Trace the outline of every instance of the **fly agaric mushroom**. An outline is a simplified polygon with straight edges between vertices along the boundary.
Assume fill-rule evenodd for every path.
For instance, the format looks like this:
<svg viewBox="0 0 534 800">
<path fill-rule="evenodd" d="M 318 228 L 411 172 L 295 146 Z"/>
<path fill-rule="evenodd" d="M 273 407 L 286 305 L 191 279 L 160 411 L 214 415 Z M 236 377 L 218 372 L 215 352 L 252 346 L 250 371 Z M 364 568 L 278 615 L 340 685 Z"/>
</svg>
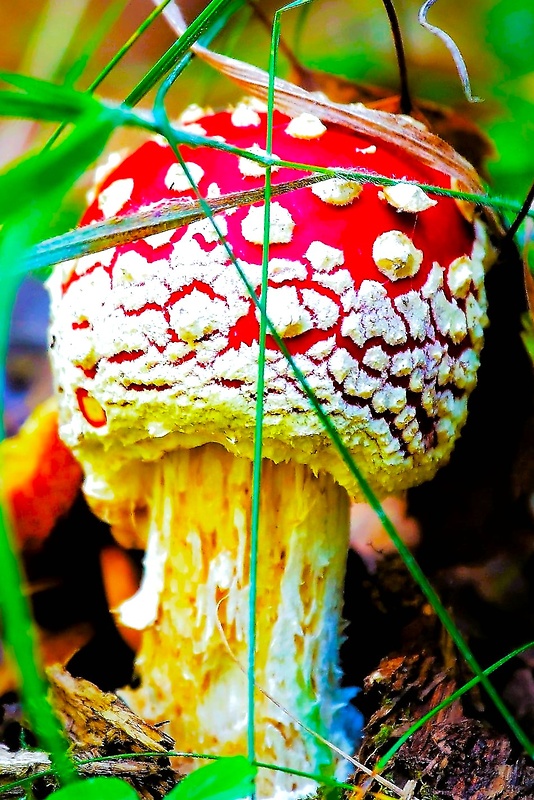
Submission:
<svg viewBox="0 0 534 800">
<path fill-rule="evenodd" d="M 140 686 L 122 693 L 141 715 L 153 721 L 167 720 L 180 749 L 232 754 L 246 751 L 246 662 L 251 465 L 255 413 L 259 315 L 209 219 L 58 266 L 52 279 L 52 356 L 61 408 L 61 434 L 84 466 L 86 495 L 95 512 L 107 520 L 121 546 L 146 548 L 144 577 L 139 593 L 121 607 L 121 623 L 144 631 L 136 663 Z M 431 478 L 448 457 L 466 417 L 467 398 L 475 384 L 486 319 L 484 268 L 490 249 L 483 223 L 469 221 L 452 198 L 432 199 L 409 181 L 450 187 L 450 176 L 426 167 L 400 149 L 305 114 L 294 118 L 275 112 L 273 153 L 288 161 L 371 171 L 399 180 L 390 190 L 337 178 L 281 195 L 271 202 L 268 315 L 375 491 L 382 497 Z M 328 437 L 282 353 L 267 336 L 261 526 L 259 542 L 256 683 L 306 725 L 343 749 L 353 746 L 351 690 L 340 688 L 338 652 L 343 625 L 340 617 L 349 528 L 349 498 L 361 498 L 359 487 Z M 189 181 L 163 139 L 145 142 L 107 177 L 82 220 L 82 225 L 156 205 L 165 199 L 194 197 Z M 257 759 L 330 775 L 338 759 L 259 690 L 255 714 Z M 182 156 L 206 198 L 263 186 L 264 171 L 250 160 L 206 147 L 182 149 Z M 260 292 L 264 210 L 262 202 L 217 214 L 217 222 L 256 291 Z M 188 118 L 193 129 L 255 153 L 265 147 L 266 112 L 252 100 L 229 111 Z M 274 772 L 259 780 L 260 797 L 311 789 L 305 780 Z M 302 176 L 298 170 L 281 167 L 272 174 L 275 184 Z"/>
</svg>

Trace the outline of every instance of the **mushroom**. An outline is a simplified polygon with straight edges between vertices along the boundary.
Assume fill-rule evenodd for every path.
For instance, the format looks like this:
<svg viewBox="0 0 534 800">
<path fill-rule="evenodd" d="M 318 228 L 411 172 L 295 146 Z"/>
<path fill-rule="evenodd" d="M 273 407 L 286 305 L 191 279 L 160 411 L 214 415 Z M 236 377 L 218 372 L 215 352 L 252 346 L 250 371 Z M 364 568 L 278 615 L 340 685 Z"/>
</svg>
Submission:
<svg viewBox="0 0 534 800">
<path fill-rule="evenodd" d="M 57 404 L 55 398 L 50 397 L 35 408 L 16 434 L 0 442 L 0 458 L 2 462 L 2 492 L 8 506 L 17 540 L 21 550 L 28 552 L 39 550 L 60 518 L 67 513 L 73 504 L 81 488 L 82 476 L 79 465 L 58 435 L 57 418 Z"/>
<path fill-rule="evenodd" d="M 247 681 L 243 670 L 247 658 L 252 455 L 256 397 L 259 314 L 208 218 L 57 267 L 50 283 L 52 298 L 52 359 L 61 412 L 61 434 L 84 467 L 84 491 L 94 511 L 109 523 L 120 546 L 145 549 L 145 572 L 139 592 L 119 608 L 120 623 L 144 631 L 136 662 L 139 687 L 121 691 L 138 714 L 156 723 L 166 719 L 180 750 L 230 755 L 247 751 Z M 466 418 L 467 398 L 475 384 L 486 317 L 483 269 L 491 251 L 483 223 L 466 219 L 453 199 L 441 196 L 431 203 L 409 186 L 411 180 L 450 188 L 450 178 L 415 161 L 407 152 L 306 114 L 292 118 L 275 111 L 273 153 L 287 161 L 372 171 L 398 180 L 399 190 L 385 194 L 377 186 L 336 178 L 275 197 L 271 205 L 267 314 L 376 493 L 384 498 L 432 477 L 447 458 Z M 360 487 L 336 451 L 273 337 L 268 335 L 258 572 L 255 741 L 257 759 L 313 773 L 333 774 L 340 759 L 295 719 L 345 751 L 354 748 L 358 716 L 350 701 L 355 692 L 340 685 L 339 647 L 343 629 L 341 615 L 351 499 L 361 499 Z M 194 197 L 186 174 L 163 139 L 153 137 L 143 144 L 107 176 L 82 220 L 84 224 L 158 205 L 164 199 Z M 182 148 L 182 155 L 203 196 L 210 197 L 263 186 L 264 171 L 250 160 L 207 147 Z M 227 141 L 254 154 L 265 147 L 266 111 L 254 101 L 245 101 L 232 110 L 208 114 L 188 113 L 186 128 Z M 217 214 L 217 222 L 256 292 L 260 293 L 264 210 L 262 202 Z M 311 791 L 312 782 L 283 773 L 265 773 L 258 782 L 259 797 Z M 272 174 L 275 184 L 303 176 L 297 169 L 279 168 Z"/>
</svg>

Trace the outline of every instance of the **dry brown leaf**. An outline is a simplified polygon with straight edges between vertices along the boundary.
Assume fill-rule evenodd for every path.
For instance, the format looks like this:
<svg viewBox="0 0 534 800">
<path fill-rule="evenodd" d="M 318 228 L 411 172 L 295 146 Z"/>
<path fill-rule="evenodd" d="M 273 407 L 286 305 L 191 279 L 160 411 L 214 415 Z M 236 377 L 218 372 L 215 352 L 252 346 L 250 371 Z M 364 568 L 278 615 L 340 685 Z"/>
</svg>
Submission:
<svg viewBox="0 0 534 800">
<path fill-rule="evenodd" d="M 437 135 L 450 145 L 473 165 L 479 174 L 486 176 L 486 161 L 494 155 L 494 148 L 490 140 L 476 124 L 466 117 L 454 110 L 428 100 L 415 98 L 412 116 L 426 125 L 432 133 Z M 290 81 L 310 92 L 322 91 L 332 102 L 343 104 L 362 103 L 368 107 L 394 114 L 401 114 L 400 95 L 394 94 L 382 87 L 354 82 L 343 77 L 316 70 L 312 70 L 296 64 L 290 72 Z"/>
<path fill-rule="evenodd" d="M 315 94 L 285 80 L 275 79 L 275 104 L 278 109 L 293 116 L 304 112 L 313 113 L 323 121 L 342 125 L 362 134 L 380 138 L 391 144 L 408 150 L 411 155 L 430 167 L 449 175 L 461 190 L 470 193 L 483 193 L 482 183 L 474 167 L 449 144 L 423 126 L 413 122 L 413 118 L 372 108 L 359 103 L 345 104 L 333 102 L 322 93 Z M 264 70 L 236 59 L 214 52 L 197 44 L 192 47 L 197 56 L 240 86 L 248 93 L 265 100 L 267 96 L 269 77 Z M 179 7 L 173 4 L 166 7 L 163 13 L 172 29 L 180 37 L 187 26 Z M 502 226 L 498 217 L 492 209 L 485 209 L 485 214 L 496 232 L 502 232 Z"/>
</svg>

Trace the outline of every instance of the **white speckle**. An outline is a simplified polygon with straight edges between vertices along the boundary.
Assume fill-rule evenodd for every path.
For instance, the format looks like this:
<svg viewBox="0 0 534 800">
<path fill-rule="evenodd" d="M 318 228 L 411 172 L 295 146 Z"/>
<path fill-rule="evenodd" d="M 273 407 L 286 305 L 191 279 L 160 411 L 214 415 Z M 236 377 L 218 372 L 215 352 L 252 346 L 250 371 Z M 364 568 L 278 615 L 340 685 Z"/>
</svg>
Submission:
<svg viewBox="0 0 534 800">
<path fill-rule="evenodd" d="M 469 290 L 473 276 L 471 259 L 467 256 L 461 256 L 450 263 L 447 274 L 447 283 L 452 295 L 458 298 L 465 298 Z"/>
<path fill-rule="evenodd" d="M 150 140 L 154 142 L 159 146 L 163 148 L 168 148 L 169 144 L 168 140 L 162 135 L 160 134 L 155 134 L 150 137 Z"/>
<path fill-rule="evenodd" d="M 169 243 L 172 237 L 176 231 L 174 229 L 170 229 L 159 233 L 153 234 L 145 238 L 145 242 L 151 247 L 155 249 L 161 246 Z"/>
<path fill-rule="evenodd" d="M 401 377 L 409 375 L 413 367 L 412 353 L 409 350 L 404 352 L 400 352 L 393 355 L 391 361 L 391 367 L 390 371 L 393 376 Z"/>
<path fill-rule="evenodd" d="M 289 243 L 292 238 L 293 231 L 295 224 L 289 211 L 278 203 L 273 201 L 270 208 L 270 243 Z M 264 238 L 264 205 L 260 206 L 252 206 L 246 216 L 242 221 L 241 226 L 242 234 L 245 239 L 251 243 L 261 245 Z"/>
<path fill-rule="evenodd" d="M 443 418 L 438 421 L 435 427 L 437 435 L 438 441 L 440 444 L 444 444 L 453 440 L 457 434 L 456 427 L 451 420 L 447 418 Z"/>
<path fill-rule="evenodd" d="M 433 264 L 426 281 L 421 290 L 421 294 L 423 298 L 428 299 L 432 298 L 443 285 L 443 269 L 437 262 L 433 262 Z"/>
<path fill-rule="evenodd" d="M 413 455 L 418 454 L 425 454 L 426 450 L 423 440 L 422 434 L 419 432 L 409 441 L 407 442 L 406 447 L 409 453 Z"/>
<path fill-rule="evenodd" d="M 337 304 L 328 297 L 312 289 L 302 289 L 302 296 L 304 304 L 311 313 L 314 320 L 314 326 L 322 330 L 327 330 L 335 324 L 339 317 L 339 309 Z"/>
<path fill-rule="evenodd" d="M 354 311 L 345 318 L 342 325 L 342 335 L 350 337 L 357 345 L 363 346 L 367 340 L 376 337 L 383 338 L 389 345 L 403 344 L 407 342 L 406 328 L 402 319 L 395 311 L 384 287 L 376 281 L 363 280 L 353 304 Z"/>
<path fill-rule="evenodd" d="M 324 360 L 333 352 L 336 347 L 336 337 L 332 336 L 325 340 L 318 342 L 310 347 L 307 352 L 308 357 L 315 360 Z"/>
<path fill-rule="evenodd" d="M 281 338 L 289 338 L 297 336 L 313 327 L 312 320 L 310 314 L 303 306 L 299 299 L 296 289 L 290 285 L 277 288 L 269 288 L 267 295 L 267 315 Z M 259 310 L 257 314 L 259 318 Z"/>
<path fill-rule="evenodd" d="M 402 438 L 405 442 L 411 441 L 415 436 L 420 435 L 419 426 L 416 419 L 412 419 L 403 429 L 401 434 Z"/>
<path fill-rule="evenodd" d="M 406 392 L 403 388 L 386 386 L 373 394 L 372 405 L 376 413 L 383 413 L 387 411 L 395 413 L 401 412 L 406 407 Z"/>
<path fill-rule="evenodd" d="M 373 245 L 372 256 L 377 267 L 382 274 L 394 281 L 416 275 L 422 262 L 423 253 L 415 247 L 411 239 L 402 232 L 395 230 L 389 230 L 378 236 Z"/>
<path fill-rule="evenodd" d="M 318 241 L 313 241 L 309 246 L 305 254 L 305 256 L 315 270 L 329 272 L 333 270 L 336 266 L 340 266 L 344 264 L 344 254 L 342 250 L 330 246 Z"/>
<path fill-rule="evenodd" d="M 391 435 L 388 424 L 384 419 L 379 417 L 372 420 L 369 426 L 369 433 L 371 437 L 382 444 L 389 444 L 391 441 Z"/>
<path fill-rule="evenodd" d="M 335 292 L 340 299 L 347 291 L 352 290 L 354 285 L 352 276 L 348 270 L 340 269 L 331 274 L 325 273 L 315 273 L 312 278 L 320 285 L 330 289 Z"/>
<path fill-rule="evenodd" d="M 430 314 L 430 309 L 428 303 L 423 300 L 418 292 L 410 291 L 395 298 L 394 304 L 397 309 L 406 319 L 411 336 L 417 340 L 421 341 L 432 334 Z"/>
<path fill-rule="evenodd" d="M 408 425 L 415 420 L 416 416 L 416 412 L 414 407 L 410 406 L 406 406 L 394 419 L 394 423 L 397 428 L 402 429 Z"/>
<path fill-rule="evenodd" d="M 355 148 L 355 152 L 362 154 L 375 154 L 377 150 L 376 145 L 370 145 L 364 148 Z"/>
<path fill-rule="evenodd" d="M 242 156 L 238 160 L 238 166 L 239 170 L 244 177 L 262 177 L 265 173 L 266 167 L 255 161 Z M 253 144 L 250 148 L 246 148 L 246 151 L 252 154 L 264 157 L 270 157 L 270 155 L 263 149 L 256 144 Z M 270 169 L 274 172 L 280 168 L 274 164 Z M 278 158 L 274 153 L 271 157 Z"/>
<path fill-rule="evenodd" d="M 209 108 L 204 109 L 199 104 L 189 104 L 180 115 L 177 122 L 181 125 L 187 125 L 185 124 L 195 123 L 202 118 L 210 115 L 214 112 Z"/>
<path fill-rule="evenodd" d="M 130 198 L 134 187 L 134 181 L 131 177 L 126 179 L 116 180 L 104 189 L 98 196 L 97 205 L 105 218 L 113 217 L 123 208 Z"/>
<path fill-rule="evenodd" d="M 424 371 L 420 368 L 415 368 L 411 373 L 409 379 L 409 387 L 410 391 L 415 392 L 421 392 L 424 387 Z"/>
<path fill-rule="evenodd" d="M 343 178 L 332 178 L 311 186 L 312 193 L 328 205 L 345 206 L 351 204 L 360 194 L 363 188 L 361 184 L 355 181 Z"/>
<path fill-rule="evenodd" d="M 384 187 L 380 195 L 384 197 L 390 205 L 399 211 L 411 213 L 418 213 L 426 210 L 436 205 L 437 201 L 431 198 L 418 186 L 406 183 L 400 183 L 390 186 Z"/>
<path fill-rule="evenodd" d="M 478 354 L 472 348 L 466 348 L 454 364 L 453 379 L 456 386 L 467 391 L 471 391 L 474 387 L 476 383 L 476 379 L 477 371 L 480 365 L 480 360 Z"/>
<path fill-rule="evenodd" d="M 415 348 L 412 352 L 412 359 L 414 368 L 420 367 L 424 367 L 426 360 L 425 352 L 420 348 Z"/>
<path fill-rule="evenodd" d="M 177 192 L 181 192 L 191 190 L 192 186 L 181 165 L 177 163 L 173 163 L 169 168 L 165 177 L 164 182 L 167 188 Z M 204 175 L 204 169 L 199 165 L 193 162 L 186 162 L 186 166 L 190 173 L 192 179 L 197 186 Z"/>
<path fill-rule="evenodd" d="M 358 361 L 344 348 L 337 348 L 328 362 L 328 369 L 338 383 L 342 383 L 351 373 L 354 379 L 358 376 L 359 369 Z"/>
<path fill-rule="evenodd" d="M 239 102 L 231 114 L 231 121 L 234 126 L 239 128 L 252 126 L 256 127 L 260 125 L 261 121 L 261 117 L 249 102 Z"/>
<path fill-rule="evenodd" d="M 170 342 L 167 346 L 165 350 L 165 357 L 171 362 L 177 361 L 181 359 L 185 356 L 190 352 L 190 347 L 187 343 L 183 342 Z"/>
<path fill-rule="evenodd" d="M 221 190 L 218 184 L 214 182 L 209 184 L 206 195 L 208 199 L 213 199 L 221 197 Z"/>
<path fill-rule="evenodd" d="M 115 248 L 108 248 L 110 249 L 93 254 L 89 254 L 78 259 L 75 263 L 75 274 L 79 276 L 83 275 L 97 264 L 100 264 L 105 267 L 110 266 L 111 263 L 115 254 Z"/>
<path fill-rule="evenodd" d="M 341 301 L 342 307 L 344 312 L 347 313 L 356 306 L 358 297 L 357 292 L 353 286 L 343 293 L 341 297 Z"/>
<path fill-rule="evenodd" d="M 213 243 L 219 241 L 218 230 L 222 236 L 227 236 L 228 232 L 228 224 L 226 219 L 223 215 L 219 214 L 213 217 L 213 221 L 211 218 L 205 218 L 194 223 L 189 226 L 189 232 L 192 233 L 201 235 L 207 243 Z M 178 247 L 180 247 L 180 243 L 178 243 Z"/>
<path fill-rule="evenodd" d="M 307 140 L 315 139 L 321 137 L 327 129 L 318 117 L 310 113 L 304 112 L 291 120 L 284 131 L 293 138 Z"/>
<path fill-rule="evenodd" d="M 184 131 L 188 133 L 200 136 L 206 136 L 207 132 L 203 126 L 197 123 L 184 124 L 186 125 L 181 126 Z"/>
<path fill-rule="evenodd" d="M 375 346 L 369 348 L 365 353 L 363 359 L 363 364 L 377 371 L 382 372 L 388 369 L 390 362 L 390 356 L 379 346 Z"/>
<path fill-rule="evenodd" d="M 445 354 L 439 366 L 438 374 L 437 378 L 439 387 L 449 383 L 453 379 L 454 369 L 454 362 L 452 358 L 447 354 Z"/>
<path fill-rule="evenodd" d="M 114 282 L 114 299 L 116 303 L 121 305 L 125 311 L 138 311 L 148 304 L 155 304 L 159 306 L 164 306 L 170 298 L 170 290 L 163 282 L 156 277 L 150 279 L 146 279 L 143 283 L 134 283 L 117 288 L 118 282 Z"/>
<path fill-rule="evenodd" d="M 455 344 L 462 341 L 466 335 L 467 331 L 467 324 L 465 315 L 455 302 L 449 301 L 442 290 L 439 290 L 431 300 L 432 310 L 435 323 L 438 330 L 443 336 L 449 336 Z"/>
<path fill-rule="evenodd" d="M 421 404 L 426 413 L 430 417 L 434 417 L 436 414 L 437 405 L 436 404 L 436 399 L 435 388 L 427 386 L 424 389 L 421 396 Z"/>
<path fill-rule="evenodd" d="M 483 328 L 487 325 L 488 321 L 485 311 L 479 304 L 474 296 L 471 294 L 467 297 L 466 304 L 466 313 L 468 329 L 470 333 L 471 343 L 475 346 L 480 346 L 483 338 Z"/>
<path fill-rule="evenodd" d="M 453 393 L 449 390 L 442 392 L 438 400 L 437 406 L 437 410 L 440 417 L 454 418 L 455 414 L 455 399 Z"/>
<path fill-rule="evenodd" d="M 124 157 L 124 153 L 117 151 L 112 151 L 107 157 L 105 161 L 97 166 L 94 171 L 94 186 L 86 193 L 87 201 L 89 204 L 93 202 L 97 194 L 98 188 L 118 165 L 120 164 Z"/>
<path fill-rule="evenodd" d="M 228 309 L 225 302 L 217 298 L 212 298 L 194 288 L 193 291 L 176 302 L 170 309 L 170 325 L 182 340 L 191 345 L 203 337 L 223 327 L 228 315 Z"/>
<path fill-rule="evenodd" d="M 446 347 L 437 341 L 429 342 L 424 346 L 424 357 L 425 379 L 432 382 L 436 380 L 439 370 L 439 366 L 446 352 Z"/>
<path fill-rule="evenodd" d="M 112 277 L 112 283 L 114 288 L 128 285 L 133 283 L 142 284 L 159 273 L 162 277 L 168 269 L 167 261 L 163 259 L 156 262 L 149 262 L 145 257 L 133 250 L 129 250 L 118 255 L 113 268 Z"/>
<path fill-rule="evenodd" d="M 271 258 L 269 261 L 269 277 L 273 282 L 280 283 L 286 281 L 305 280 L 307 277 L 307 270 L 306 265 L 298 261 L 293 261 L 289 259 L 279 258 Z"/>
<path fill-rule="evenodd" d="M 383 384 L 383 379 L 369 375 L 366 371 L 361 370 L 356 374 L 349 374 L 343 384 L 344 391 L 350 395 L 360 397 L 363 399 L 370 399 L 373 395 Z"/>
</svg>

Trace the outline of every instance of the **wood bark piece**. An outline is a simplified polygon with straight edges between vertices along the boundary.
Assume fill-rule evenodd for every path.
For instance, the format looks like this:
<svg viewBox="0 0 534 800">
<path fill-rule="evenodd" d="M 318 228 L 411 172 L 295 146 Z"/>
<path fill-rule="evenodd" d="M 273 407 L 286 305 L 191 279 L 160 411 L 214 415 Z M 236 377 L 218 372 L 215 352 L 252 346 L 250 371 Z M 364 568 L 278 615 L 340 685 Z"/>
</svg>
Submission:
<svg viewBox="0 0 534 800">
<path fill-rule="evenodd" d="M 73 755 L 77 762 L 121 754 L 153 752 L 165 753 L 174 747 L 174 741 L 160 729 L 150 726 L 134 714 L 115 694 L 103 692 L 87 680 L 75 678 L 59 665 L 55 665 L 47 670 L 53 704 L 71 743 Z M 180 776 L 174 771 L 167 758 L 147 758 L 129 758 L 80 764 L 79 773 L 83 776 L 109 776 L 120 777 L 129 782 L 143 800 L 161 800 L 178 781 Z M 12 752 L 0 745 L 0 786 L 48 770 L 51 760 L 45 752 L 25 750 Z M 57 787 L 54 775 L 38 779 L 40 797 Z M 1 797 L 25 797 L 26 786 L 4 792 Z"/>
<path fill-rule="evenodd" d="M 534 796 L 534 766 L 504 732 L 494 728 L 483 718 L 487 716 L 483 695 L 475 689 L 440 712 L 419 730 L 414 733 L 392 758 L 383 775 L 400 786 L 417 777 L 416 791 L 419 797 L 430 797 L 434 800 L 532 800 Z M 372 768 L 377 761 L 411 725 L 467 681 L 470 677 L 446 635 L 442 633 L 435 617 L 423 600 L 414 603 L 413 588 L 407 575 L 402 587 L 401 572 L 395 567 L 396 557 L 382 564 L 383 574 L 377 578 L 379 598 L 387 610 L 394 597 L 407 608 L 413 604 L 413 617 L 404 627 L 400 649 L 384 658 L 366 679 L 364 689 L 370 711 L 363 744 L 357 758 Z"/>
<path fill-rule="evenodd" d="M 54 706 L 66 730 L 75 750 L 103 750 L 102 754 L 153 751 L 164 752 L 172 749 L 175 741 L 162 731 L 147 724 L 133 713 L 125 703 L 114 693 L 101 691 L 97 686 L 86 680 L 74 677 L 58 664 L 46 670 L 51 683 Z"/>
<path fill-rule="evenodd" d="M 164 782 L 161 778 L 163 764 L 162 760 L 136 759 L 125 759 L 123 760 L 109 760 L 79 765 L 78 770 L 80 775 L 86 777 L 119 777 L 132 784 L 140 796 L 146 800 L 155 800 L 163 797 L 178 781 L 172 778 Z M 1 787 L 8 783 L 36 775 L 50 769 L 51 763 L 47 754 L 41 751 L 22 750 L 17 752 L 12 752 L 0 744 L 0 789 L 2 798 L 27 797 L 27 785 L 2 791 Z M 41 797 L 58 787 L 54 776 L 50 775 L 45 778 L 37 778 Z M 156 776 L 160 783 L 156 787 Z M 167 767 L 166 772 L 171 772 Z"/>
</svg>

